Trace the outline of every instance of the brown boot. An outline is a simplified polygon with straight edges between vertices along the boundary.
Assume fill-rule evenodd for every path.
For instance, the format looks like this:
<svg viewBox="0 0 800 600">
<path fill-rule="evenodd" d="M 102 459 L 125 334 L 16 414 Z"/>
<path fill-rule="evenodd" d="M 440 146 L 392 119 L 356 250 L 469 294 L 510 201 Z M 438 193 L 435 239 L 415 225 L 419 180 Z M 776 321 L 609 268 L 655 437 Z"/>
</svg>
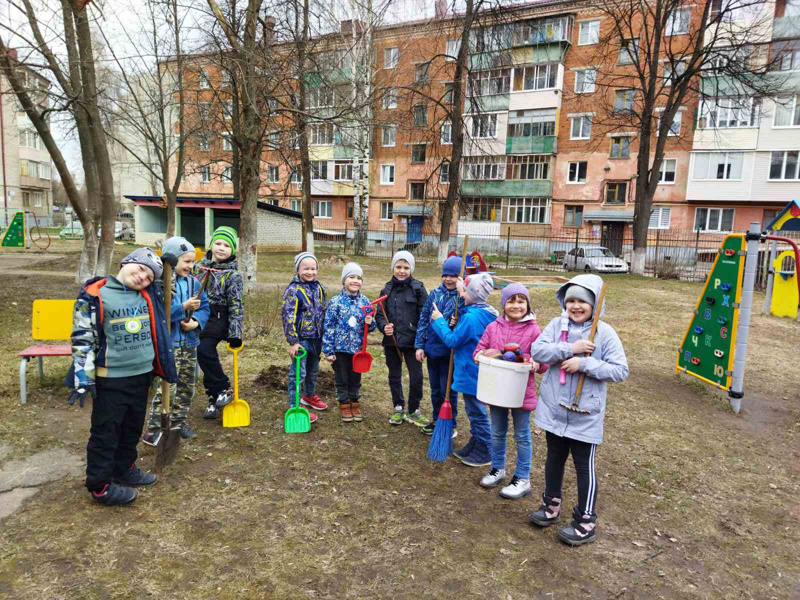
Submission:
<svg viewBox="0 0 800 600">
<path fill-rule="evenodd" d="M 351 401 L 350 407 L 352 414 L 353 421 L 357 422 L 361 422 L 363 420 L 362 415 L 360 409 L 360 403 L 357 401 Z"/>
<path fill-rule="evenodd" d="M 344 422 L 353 422 L 353 414 L 351 410 L 351 403 L 340 403 L 339 407 L 341 419 Z"/>
</svg>

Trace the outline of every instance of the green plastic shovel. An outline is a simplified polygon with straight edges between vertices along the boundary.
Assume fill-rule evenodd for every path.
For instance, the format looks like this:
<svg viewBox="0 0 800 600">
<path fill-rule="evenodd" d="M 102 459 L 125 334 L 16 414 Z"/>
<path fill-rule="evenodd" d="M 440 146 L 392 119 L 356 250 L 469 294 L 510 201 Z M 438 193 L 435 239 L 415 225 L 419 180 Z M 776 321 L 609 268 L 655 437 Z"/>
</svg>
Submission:
<svg viewBox="0 0 800 600">
<path fill-rule="evenodd" d="M 311 427 L 310 415 L 307 409 L 300 406 L 300 380 L 301 360 L 305 357 L 307 353 L 305 349 L 301 347 L 295 355 L 296 365 L 296 402 L 294 407 L 287 410 L 285 414 L 285 421 L 284 425 L 285 433 L 305 433 L 310 431 Z"/>
</svg>

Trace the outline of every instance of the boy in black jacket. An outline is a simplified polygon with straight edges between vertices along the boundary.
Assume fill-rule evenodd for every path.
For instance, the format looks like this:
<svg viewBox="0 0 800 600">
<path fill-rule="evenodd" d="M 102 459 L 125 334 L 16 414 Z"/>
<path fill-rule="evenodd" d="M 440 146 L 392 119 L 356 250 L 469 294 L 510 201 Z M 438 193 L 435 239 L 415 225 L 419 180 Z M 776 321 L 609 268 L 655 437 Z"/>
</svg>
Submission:
<svg viewBox="0 0 800 600">
<path fill-rule="evenodd" d="M 377 326 L 384 335 L 382 344 L 389 373 L 388 379 L 393 401 L 394 411 L 389 420 L 391 425 L 399 425 L 406 421 L 423 428 L 428 422 L 419 409 L 423 391 L 422 363 L 415 356 L 415 340 L 419 318 L 428 295 L 423 283 L 413 278 L 415 259 L 409 251 L 398 251 L 392 258 L 393 277 L 380 292 L 380 296 L 389 296 L 384 302 L 386 319 L 380 309 L 376 315 Z M 408 370 L 410 380 L 408 404 L 408 412 L 404 414 L 405 402 L 402 385 L 402 366 L 404 360 Z"/>
</svg>

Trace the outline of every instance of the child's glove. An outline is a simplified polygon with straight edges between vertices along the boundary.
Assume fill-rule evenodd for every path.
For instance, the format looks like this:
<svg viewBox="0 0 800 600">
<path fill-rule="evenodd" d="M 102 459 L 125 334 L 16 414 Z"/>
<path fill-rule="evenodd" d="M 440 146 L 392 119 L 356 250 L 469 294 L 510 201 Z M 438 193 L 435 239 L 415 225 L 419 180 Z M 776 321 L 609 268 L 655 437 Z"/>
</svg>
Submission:
<svg viewBox="0 0 800 600">
<path fill-rule="evenodd" d="M 230 347 L 234 349 L 239 348 L 242 346 L 242 340 L 238 338 L 229 338 L 227 343 L 231 346 Z"/>
<path fill-rule="evenodd" d="M 93 384 L 88 384 L 70 392 L 67 402 L 71 407 L 78 399 L 80 408 L 84 407 L 86 396 L 87 394 L 91 394 L 93 401 L 96 397 L 96 386 Z"/>
</svg>

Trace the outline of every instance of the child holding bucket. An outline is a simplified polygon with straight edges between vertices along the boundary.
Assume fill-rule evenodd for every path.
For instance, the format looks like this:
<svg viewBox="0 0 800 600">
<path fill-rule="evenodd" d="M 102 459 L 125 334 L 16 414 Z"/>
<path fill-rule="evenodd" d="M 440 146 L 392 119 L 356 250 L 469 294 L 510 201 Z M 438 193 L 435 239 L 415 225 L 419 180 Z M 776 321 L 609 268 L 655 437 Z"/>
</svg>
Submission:
<svg viewBox="0 0 800 600">
<path fill-rule="evenodd" d="M 529 517 L 532 523 L 543 528 L 559 521 L 563 498 L 562 485 L 566 460 L 571 452 L 577 473 L 578 491 L 578 504 L 573 508 L 571 525 L 558 531 L 560 539 L 571 546 L 594 542 L 597 536 L 595 507 L 597 496 L 597 480 L 594 463 L 596 448 L 602 441 L 606 402 L 607 381 L 620 382 L 628 376 L 628 365 L 622 344 L 614 329 L 605 322 L 598 322 L 594 342 L 588 339 L 593 321 L 603 315 L 605 305 L 596 306 L 596 300 L 603 286 L 602 278 L 591 273 L 575 276 L 557 290 L 556 298 L 569 317 L 568 340 L 560 342 L 561 316 L 554 318 L 535 342 L 531 350 L 532 359 L 551 365 L 540 384 L 540 399 L 534 420 L 535 424 L 546 431 L 547 452 L 543 504 Z M 580 373 L 586 374 L 581 396 L 575 400 L 585 413 L 568 409 L 577 388 Z M 567 375 L 565 384 L 560 384 L 560 372 L 563 368 Z"/>
<path fill-rule="evenodd" d="M 518 499 L 531 494 L 530 475 L 532 455 L 532 446 L 530 424 L 530 413 L 536 408 L 537 400 L 535 381 L 535 372 L 544 373 L 548 366 L 533 362 L 521 408 L 489 405 L 492 431 L 491 471 L 481 479 L 480 485 L 486 488 L 495 488 L 505 480 L 506 439 L 508 430 L 508 415 L 510 411 L 514 425 L 514 435 L 517 445 L 517 465 L 510 483 L 501 489 L 499 496 L 510 499 Z M 486 328 L 473 354 L 477 363 L 478 356 L 491 349 L 502 351 L 506 344 L 517 343 L 525 359 L 530 360 L 530 348 L 541 332 L 530 303 L 530 296 L 526 286 L 514 282 L 501 291 L 501 306 L 503 314 Z"/>
<path fill-rule="evenodd" d="M 369 331 L 373 331 L 376 325 L 371 315 L 365 315 L 362 308 L 369 305 L 369 299 L 360 291 L 363 284 L 363 270 L 356 262 L 346 263 L 343 269 L 341 279 L 343 290 L 329 301 L 325 316 L 322 352 L 334 368 L 337 399 L 339 403 L 340 417 L 343 422 L 361 422 L 363 419 L 360 408 L 361 373 L 354 371 L 353 356 L 362 349 L 365 323 Z"/>
</svg>

